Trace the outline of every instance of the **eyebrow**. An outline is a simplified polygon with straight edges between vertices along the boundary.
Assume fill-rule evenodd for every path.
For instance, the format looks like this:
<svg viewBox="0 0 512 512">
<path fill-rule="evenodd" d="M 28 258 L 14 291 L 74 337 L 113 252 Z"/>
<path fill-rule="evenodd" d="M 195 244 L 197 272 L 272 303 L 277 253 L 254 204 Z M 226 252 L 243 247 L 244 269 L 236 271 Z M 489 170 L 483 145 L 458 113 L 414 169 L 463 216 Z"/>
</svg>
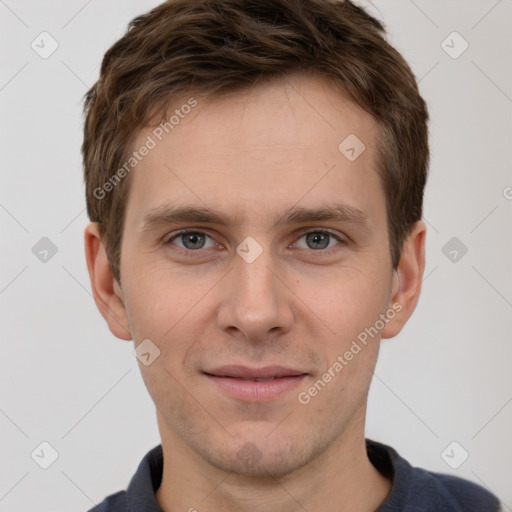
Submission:
<svg viewBox="0 0 512 512">
<path fill-rule="evenodd" d="M 204 224 L 214 224 L 229 228 L 241 222 L 239 217 L 230 218 L 221 213 L 209 208 L 184 205 L 177 206 L 163 205 L 152 209 L 145 214 L 140 231 L 148 231 L 163 226 L 183 222 L 194 222 Z M 294 206 L 277 215 L 272 218 L 273 227 L 280 225 L 317 221 L 333 221 L 343 223 L 352 224 L 369 232 L 369 221 L 367 215 L 359 208 L 345 204 L 335 203 L 319 208 L 309 208 Z"/>
</svg>

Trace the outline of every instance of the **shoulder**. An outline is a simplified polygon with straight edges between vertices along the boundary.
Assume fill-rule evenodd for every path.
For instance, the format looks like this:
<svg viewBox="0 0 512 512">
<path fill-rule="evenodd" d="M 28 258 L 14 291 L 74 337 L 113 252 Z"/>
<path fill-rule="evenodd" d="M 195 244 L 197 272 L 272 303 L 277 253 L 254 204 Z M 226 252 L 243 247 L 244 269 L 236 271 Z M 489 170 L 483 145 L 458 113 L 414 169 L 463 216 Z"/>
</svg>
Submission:
<svg viewBox="0 0 512 512">
<path fill-rule="evenodd" d="M 125 511 L 127 507 L 126 498 L 126 491 L 120 491 L 107 497 L 103 501 L 92 508 L 87 512 L 120 512 Z"/>
<path fill-rule="evenodd" d="M 462 478 L 447 474 L 429 471 L 419 467 L 414 467 L 391 447 L 374 441 L 367 440 L 367 447 L 369 458 L 378 470 L 392 480 L 392 488 L 387 498 L 377 512 L 395 512 L 399 511 L 416 512 L 501 512 L 499 500 L 489 491 L 478 484 Z"/>
<path fill-rule="evenodd" d="M 158 445 L 149 451 L 141 461 L 126 490 L 117 492 L 107 497 L 88 512 L 120 512 L 144 510 L 146 512 L 162 512 L 156 500 L 155 493 L 159 486 L 161 481 L 163 468 L 163 457 L 162 446 Z"/>
<path fill-rule="evenodd" d="M 450 498 L 454 503 L 458 504 L 462 512 L 498 512 L 501 510 L 499 500 L 489 491 L 480 485 L 468 480 L 448 474 L 430 472 L 431 477 L 435 479 L 441 487 L 445 490 L 446 496 Z"/>
</svg>

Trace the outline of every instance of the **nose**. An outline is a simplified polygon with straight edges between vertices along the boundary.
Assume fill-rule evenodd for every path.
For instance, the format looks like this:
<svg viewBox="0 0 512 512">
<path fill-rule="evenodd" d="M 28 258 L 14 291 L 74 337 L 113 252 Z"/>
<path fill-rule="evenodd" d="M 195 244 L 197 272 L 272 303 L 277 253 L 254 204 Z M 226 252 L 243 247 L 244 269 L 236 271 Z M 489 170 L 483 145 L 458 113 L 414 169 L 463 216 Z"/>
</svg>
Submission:
<svg viewBox="0 0 512 512">
<path fill-rule="evenodd" d="M 250 262 L 236 254 L 234 258 L 233 266 L 224 282 L 222 300 L 218 312 L 218 322 L 220 328 L 241 341 L 255 345 L 265 344 L 272 339 L 291 330 L 294 320 L 293 293 L 281 272 L 273 262 L 272 256 L 269 250 L 265 249 L 254 261 Z"/>
</svg>

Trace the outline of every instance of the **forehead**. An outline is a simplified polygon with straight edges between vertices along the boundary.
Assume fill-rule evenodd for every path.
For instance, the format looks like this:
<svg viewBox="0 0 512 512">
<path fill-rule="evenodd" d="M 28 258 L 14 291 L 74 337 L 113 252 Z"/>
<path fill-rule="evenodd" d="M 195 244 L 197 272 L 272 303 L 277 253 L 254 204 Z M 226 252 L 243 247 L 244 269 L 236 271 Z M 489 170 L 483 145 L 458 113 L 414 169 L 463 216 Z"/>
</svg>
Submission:
<svg viewBox="0 0 512 512">
<path fill-rule="evenodd" d="M 147 127 L 141 130 L 133 146 L 134 151 L 146 144 L 153 147 L 132 171 L 127 213 L 134 220 L 140 220 L 151 209 L 173 201 L 232 211 L 239 218 L 263 211 L 274 217 L 281 212 L 281 206 L 289 207 L 299 202 L 306 207 L 325 202 L 344 202 L 368 213 L 369 217 L 381 215 L 385 204 L 380 180 L 375 169 L 377 125 L 373 117 L 348 98 L 330 81 L 324 78 L 297 75 L 258 84 L 249 90 L 233 92 L 205 99 L 198 95 L 184 96 L 175 102 L 166 117 L 167 125 Z"/>
</svg>

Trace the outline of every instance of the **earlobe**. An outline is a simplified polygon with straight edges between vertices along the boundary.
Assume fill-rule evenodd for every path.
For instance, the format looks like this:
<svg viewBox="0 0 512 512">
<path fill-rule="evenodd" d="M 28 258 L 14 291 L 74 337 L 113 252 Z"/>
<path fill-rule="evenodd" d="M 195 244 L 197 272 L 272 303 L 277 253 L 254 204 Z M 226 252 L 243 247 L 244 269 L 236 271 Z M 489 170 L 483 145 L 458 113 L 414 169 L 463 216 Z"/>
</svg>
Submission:
<svg viewBox="0 0 512 512">
<path fill-rule="evenodd" d="M 106 254 L 105 248 L 102 242 L 98 223 L 90 223 L 85 230 L 84 236 L 86 259 L 94 300 L 100 312 L 106 321 L 111 332 L 117 337 L 124 340 L 132 340 L 121 288 L 114 278 L 112 270 Z"/>
<path fill-rule="evenodd" d="M 421 220 L 416 222 L 410 234 L 404 243 L 399 264 L 393 276 L 392 291 L 389 307 L 393 308 L 396 314 L 386 325 L 382 332 L 382 338 L 391 338 L 397 335 L 402 329 L 414 311 L 419 299 L 425 264 L 425 250 L 426 224 Z"/>
</svg>

